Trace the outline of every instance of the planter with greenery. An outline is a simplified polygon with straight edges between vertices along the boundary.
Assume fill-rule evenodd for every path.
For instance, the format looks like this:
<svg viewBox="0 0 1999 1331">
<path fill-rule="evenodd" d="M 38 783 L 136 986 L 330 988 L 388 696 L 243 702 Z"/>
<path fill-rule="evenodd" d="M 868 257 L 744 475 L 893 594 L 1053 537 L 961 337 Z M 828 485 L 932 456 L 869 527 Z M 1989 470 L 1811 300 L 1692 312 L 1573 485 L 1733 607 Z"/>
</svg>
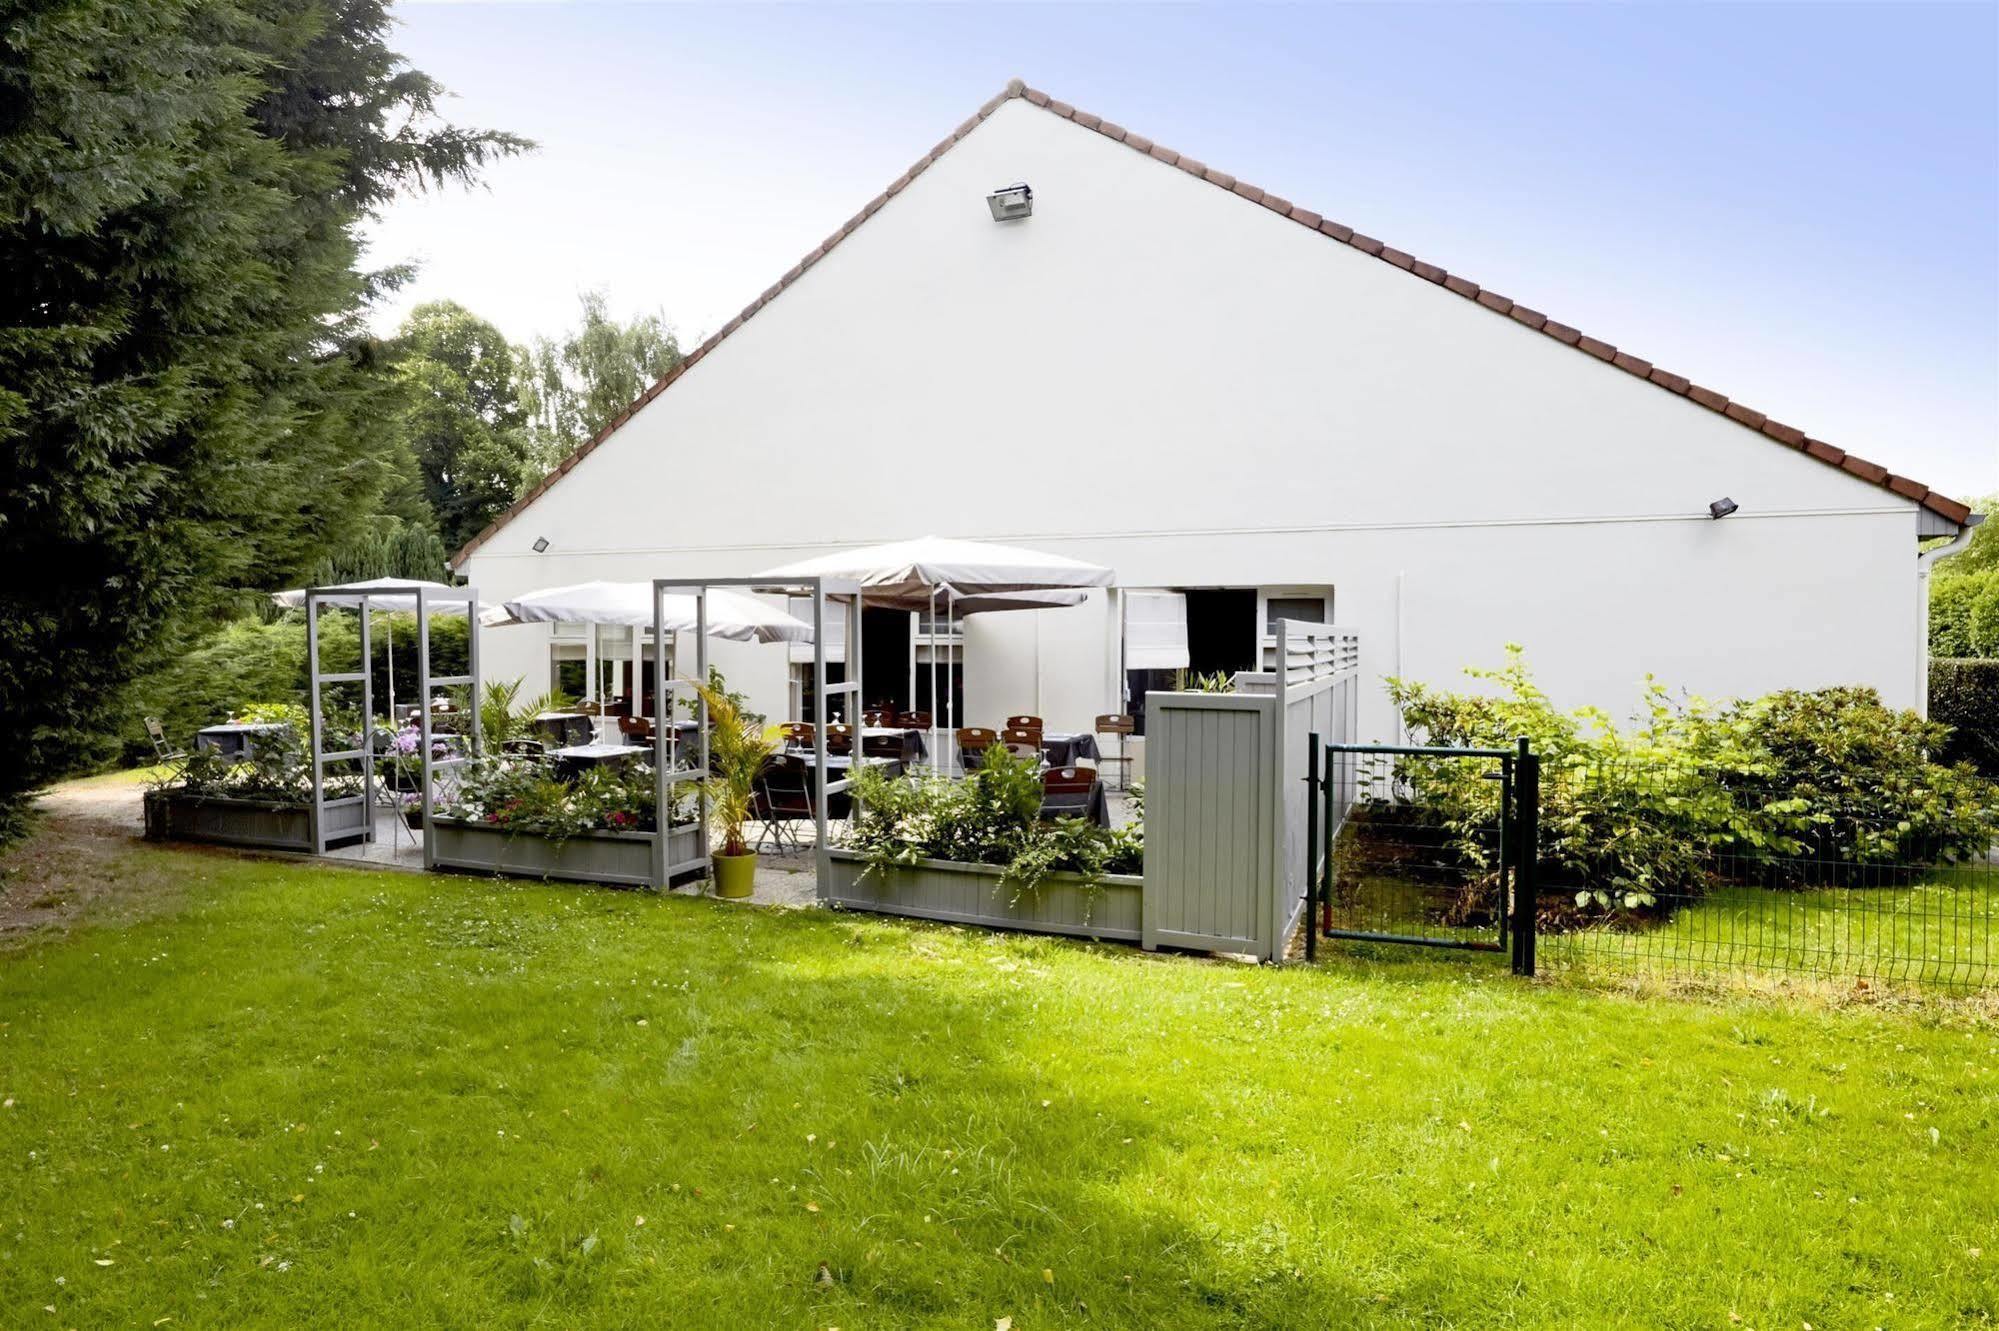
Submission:
<svg viewBox="0 0 1999 1331">
<path fill-rule="evenodd" d="M 261 736 L 251 751 L 238 760 L 211 749 L 196 749 L 180 769 L 146 791 L 145 824 L 147 838 L 199 841 L 261 849 L 313 852 L 311 772 L 306 747 L 289 705 L 248 708 L 243 719 L 279 721 L 282 728 Z M 370 815 L 357 777 L 329 778 L 323 808 L 327 841 L 340 844 L 362 837 L 369 827 Z"/>
<path fill-rule="evenodd" d="M 865 768 L 855 780 L 860 807 L 843 846 L 832 851 L 832 873 L 823 895 L 834 905 L 985 925 L 1104 938 L 1139 939 L 1142 925 L 1143 824 L 1111 831 L 1084 819 L 1040 820 L 1041 785 L 1035 763 L 994 746 L 981 769 L 956 780 L 921 774 L 892 780 Z"/>
<path fill-rule="evenodd" d="M 654 769 L 642 763 L 592 768 L 574 781 L 559 779 L 545 760 L 500 756 L 466 765 L 455 793 L 432 810 L 431 856 L 438 867 L 523 876 L 644 886 L 652 884 L 652 845 L 657 828 Z M 668 822 L 668 862 L 686 860 L 697 853 L 699 838 L 690 796 L 677 799 Z"/>
<path fill-rule="evenodd" d="M 711 853 L 717 895 L 735 899 L 748 898 L 753 892 L 757 855 L 747 842 L 744 830 L 754 807 L 757 780 L 784 742 L 780 727 L 765 726 L 759 718 L 741 710 L 735 696 L 723 688 L 719 675 L 712 674 L 708 683 L 693 683 L 707 707 L 709 719 L 709 774 L 697 785 L 708 801 L 710 821 L 718 843 Z"/>
</svg>

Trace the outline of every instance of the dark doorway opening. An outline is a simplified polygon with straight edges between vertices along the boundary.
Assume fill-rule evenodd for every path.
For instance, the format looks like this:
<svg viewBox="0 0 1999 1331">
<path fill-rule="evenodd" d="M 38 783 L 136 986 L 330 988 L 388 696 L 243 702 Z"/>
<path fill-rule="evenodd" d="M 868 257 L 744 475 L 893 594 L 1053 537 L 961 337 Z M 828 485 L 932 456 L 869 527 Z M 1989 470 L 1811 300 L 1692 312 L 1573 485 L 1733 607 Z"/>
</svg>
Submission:
<svg viewBox="0 0 1999 1331">
<path fill-rule="evenodd" d="M 863 679 L 864 694 L 863 707 L 890 707 L 903 711 L 911 706 L 908 683 L 911 642 L 910 633 L 911 617 L 907 611 L 863 608 Z"/>
<path fill-rule="evenodd" d="M 1185 592 L 1186 604 L 1189 671 L 1195 674 L 1233 673 L 1259 668 L 1259 626 L 1257 622 L 1257 593 L 1254 588 L 1195 589 Z"/>
</svg>

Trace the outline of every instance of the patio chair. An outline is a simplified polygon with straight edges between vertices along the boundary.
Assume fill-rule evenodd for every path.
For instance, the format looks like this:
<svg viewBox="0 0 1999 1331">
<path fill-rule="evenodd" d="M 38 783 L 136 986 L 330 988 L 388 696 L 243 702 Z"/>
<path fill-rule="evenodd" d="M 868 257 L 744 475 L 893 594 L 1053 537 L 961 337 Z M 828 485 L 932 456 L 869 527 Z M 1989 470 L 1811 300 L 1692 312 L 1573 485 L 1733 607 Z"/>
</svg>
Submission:
<svg viewBox="0 0 1999 1331">
<path fill-rule="evenodd" d="M 835 722 L 826 724 L 825 731 L 826 749 L 829 754 L 850 755 L 853 751 L 853 726 L 844 723 Z"/>
<path fill-rule="evenodd" d="M 959 728 L 955 734 L 961 769 L 965 771 L 974 771 L 983 766 L 984 756 L 993 745 L 999 742 L 998 732 L 990 729 L 975 727 Z"/>
<path fill-rule="evenodd" d="M 879 706 L 863 710 L 862 717 L 864 726 L 872 728 L 890 727 L 896 725 L 896 712 L 892 707 Z"/>
<path fill-rule="evenodd" d="M 772 758 L 757 781 L 753 797 L 752 814 L 761 824 L 756 850 L 762 850 L 767 840 L 779 849 L 803 850 L 805 844 L 795 824 L 801 821 L 814 821 L 816 817 L 807 765 L 800 756 L 781 754 Z"/>
<path fill-rule="evenodd" d="M 1016 714 L 1008 717 L 1005 725 L 1009 728 L 1020 728 L 1040 730 L 1045 730 L 1045 723 L 1041 717 L 1029 714 Z"/>
<path fill-rule="evenodd" d="M 1118 739 L 1118 754 L 1114 757 L 1100 754 L 1099 764 L 1111 763 L 1120 765 L 1119 790 L 1128 790 L 1131 760 L 1126 747 L 1128 738 L 1135 733 L 1135 720 L 1132 716 L 1123 714 L 1105 714 L 1095 717 L 1094 732 L 1097 736 L 1116 735 Z"/>
<path fill-rule="evenodd" d="M 185 750 L 174 747 L 168 739 L 161 723 L 157 717 L 147 716 L 144 720 L 144 726 L 155 750 L 156 763 L 175 768 L 186 763 L 188 756 Z"/>
<path fill-rule="evenodd" d="M 926 711 L 911 711 L 902 713 L 900 723 L 905 729 L 928 730 L 933 727 L 933 717 L 931 713 Z"/>
<path fill-rule="evenodd" d="M 503 742 L 500 746 L 500 752 L 505 756 L 543 758 L 547 755 L 547 746 L 540 741 L 532 739 L 511 739 Z"/>
<path fill-rule="evenodd" d="M 815 729 L 812 723 L 794 722 L 783 723 L 782 729 L 785 746 L 803 749 L 813 749 Z"/>
<path fill-rule="evenodd" d="M 1010 753 L 1017 757 L 1032 758 L 1038 761 L 1042 755 L 1042 731 L 1037 727 L 1032 729 L 1010 725 L 1000 733 L 1000 739 Z"/>
<path fill-rule="evenodd" d="M 617 718 L 619 733 L 628 744 L 651 745 L 655 742 L 656 734 L 653 723 L 650 718 L 621 716 Z"/>
<path fill-rule="evenodd" d="M 1043 794 L 1039 817 L 1045 821 L 1066 817 L 1090 817 L 1092 798 L 1097 782 L 1094 770 L 1075 767 L 1050 768 L 1042 777 Z"/>
</svg>

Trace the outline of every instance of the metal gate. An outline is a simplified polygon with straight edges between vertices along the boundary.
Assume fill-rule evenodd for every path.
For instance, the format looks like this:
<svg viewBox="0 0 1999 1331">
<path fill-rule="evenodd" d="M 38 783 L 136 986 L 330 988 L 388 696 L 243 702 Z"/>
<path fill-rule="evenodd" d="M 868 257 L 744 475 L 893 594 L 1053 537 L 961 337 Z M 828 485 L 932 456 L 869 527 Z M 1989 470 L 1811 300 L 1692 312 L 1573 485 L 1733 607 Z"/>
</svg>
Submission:
<svg viewBox="0 0 1999 1331">
<path fill-rule="evenodd" d="M 1315 958 L 1319 938 L 1508 953 L 1516 974 L 1534 974 L 1534 883 L 1538 836 L 1539 760 L 1523 737 L 1513 750 L 1322 743 L 1313 735 L 1306 781 L 1312 793 L 1307 828 L 1306 957 Z M 1444 798 L 1413 799 L 1418 789 Z"/>
</svg>

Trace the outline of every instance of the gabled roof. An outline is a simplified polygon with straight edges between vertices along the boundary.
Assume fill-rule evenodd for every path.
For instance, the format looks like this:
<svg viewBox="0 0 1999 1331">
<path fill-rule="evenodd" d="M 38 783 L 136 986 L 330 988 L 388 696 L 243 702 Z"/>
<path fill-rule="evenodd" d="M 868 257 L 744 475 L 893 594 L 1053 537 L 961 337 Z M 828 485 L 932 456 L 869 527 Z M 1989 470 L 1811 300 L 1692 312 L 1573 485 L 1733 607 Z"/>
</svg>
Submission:
<svg viewBox="0 0 1999 1331">
<path fill-rule="evenodd" d="M 1467 299 L 1488 310 L 1717 413 L 1774 442 L 1796 450 L 1914 502 L 1956 525 L 1970 517 L 1969 507 L 1926 486 L 1777 421 L 1758 411 L 1447 271 L 1121 127 L 1029 87 L 1016 78 L 886 188 L 570 455 L 452 557 L 454 568 L 563 477 L 643 407 L 702 360 L 748 319 L 754 316 L 944 154 L 1008 101 L 1020 99 L 1244 198 L 1298 224 Z"/>
</svg>

